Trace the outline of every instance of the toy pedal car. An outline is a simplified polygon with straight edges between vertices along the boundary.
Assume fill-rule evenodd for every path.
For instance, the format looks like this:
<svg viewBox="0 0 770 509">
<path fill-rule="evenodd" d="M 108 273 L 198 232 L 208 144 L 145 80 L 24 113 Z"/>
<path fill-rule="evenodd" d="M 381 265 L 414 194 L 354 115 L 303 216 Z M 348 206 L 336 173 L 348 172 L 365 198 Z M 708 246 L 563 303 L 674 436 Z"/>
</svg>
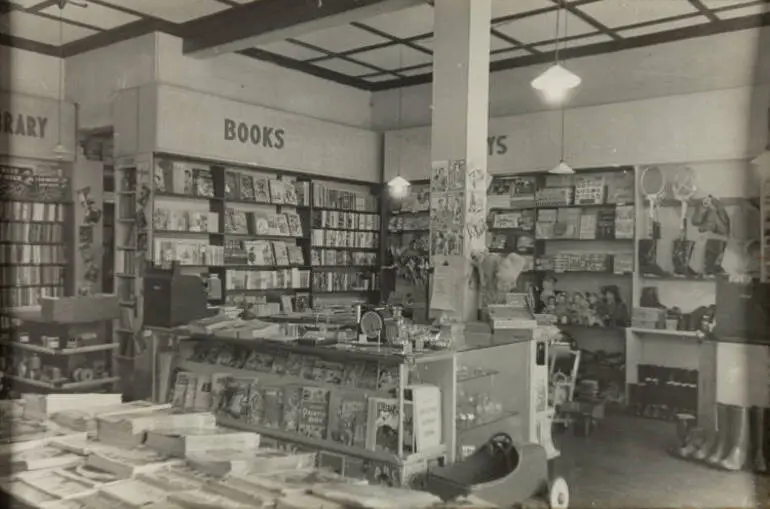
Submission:
<svg viewBox="0 0 770 509">
<path fill-rule="evenodd" d="M 537 444 L 514 445 L 512 438 L 506 433 L 497 433 L 469 457 L 450 466 L 431 469 L 427 476 L 424 489 L 447 501 L 472 495 L 498 506 L 502 509 L 525 507 L 547 507 L 553 509 L 567 509 L 569 501 L 569 489 L 565 479 L 558 477 L 549 481 L 548 464 L 545 448 Z"/>
</svg>

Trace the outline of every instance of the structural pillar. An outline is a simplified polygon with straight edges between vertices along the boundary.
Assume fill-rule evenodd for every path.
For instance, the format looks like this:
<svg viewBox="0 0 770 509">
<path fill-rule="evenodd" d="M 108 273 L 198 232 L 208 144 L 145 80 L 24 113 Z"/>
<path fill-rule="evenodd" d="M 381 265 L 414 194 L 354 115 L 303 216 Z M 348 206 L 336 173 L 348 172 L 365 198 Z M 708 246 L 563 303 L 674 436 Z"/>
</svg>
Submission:
<svg viewBox="0 0 770 509">
<path fill-rule="evenodd" d="M 431 148 L 432 167 L 431 180 L 431 258 L 434 268 L 431 312 L 446 311 L 464 320 L 476 319 L 478 291 L 470 284 L 472 278 L 472 254 L 485 249 L 489 72 L 491 0 L 434 0 L 433 86 Z"/>
</svg>

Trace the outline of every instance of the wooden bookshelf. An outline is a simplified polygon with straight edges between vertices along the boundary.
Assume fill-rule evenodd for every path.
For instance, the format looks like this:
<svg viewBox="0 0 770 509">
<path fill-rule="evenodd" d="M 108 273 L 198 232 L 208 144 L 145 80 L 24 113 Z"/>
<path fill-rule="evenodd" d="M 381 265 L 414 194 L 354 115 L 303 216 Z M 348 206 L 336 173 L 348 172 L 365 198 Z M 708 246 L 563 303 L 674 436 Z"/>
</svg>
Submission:
<svg viewBox="0 0 770 509">
<path fill-rule="evenodd" d="M 282 309 L 281 294 L 289 296 L 295 309 L 320 304 L 334 292 L 343 297 L 352 292 L 360 292 L 366 301 L 377 300 L 375 292 L 379 289 L 378 256 L 380 237 L 379 204 L 376 186 L 332 179 L 321 179 L 296 172 L 239 166 L 226 166 L 220 163 L 156 153 L 153 165 L 152 227 L 153 231 L 149 260 L 161 265 L 177 260 L 184 271 L 221 279 L 222 297 L 211 296 L 210 305 L 228 304 L 270 315 Z M 328 267 L 332 257 L 338 266 Z M 358 269 L 365 264 L 368 270 Z"/>
</svg>

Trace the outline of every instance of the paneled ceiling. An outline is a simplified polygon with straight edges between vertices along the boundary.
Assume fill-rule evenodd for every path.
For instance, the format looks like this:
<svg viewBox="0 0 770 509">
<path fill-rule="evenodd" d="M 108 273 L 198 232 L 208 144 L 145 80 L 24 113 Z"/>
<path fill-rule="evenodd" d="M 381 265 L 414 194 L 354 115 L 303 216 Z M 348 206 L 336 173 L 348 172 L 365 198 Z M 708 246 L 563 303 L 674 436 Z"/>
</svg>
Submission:
<svg viewBox="0 0 770 509">
<path fill-rule="evenodd" d="M 433 4 L 427 0 L 408 8 L 246 49 L 239 53 L 363 89 L 376 90 L 430 82 L 433 52 Z M 0 43 L 54 55 L 72 55 L 156 30 L 185 37 L 193 25 L 198 33 L 225 11 L 244 12 L 262 0 L 72 0 L 61 12 L 55 0 L 0 0 Z M 770 24 L 769 0 L 564 0 L 566 29 L 563 47 L 565 58 L 611 52 L 686 38 L 698 37 Z M 492 71 L 546 62 L 553 58 L 556 18 L 559 0 L 493 0 L 490 58 Z"/>
</svg>

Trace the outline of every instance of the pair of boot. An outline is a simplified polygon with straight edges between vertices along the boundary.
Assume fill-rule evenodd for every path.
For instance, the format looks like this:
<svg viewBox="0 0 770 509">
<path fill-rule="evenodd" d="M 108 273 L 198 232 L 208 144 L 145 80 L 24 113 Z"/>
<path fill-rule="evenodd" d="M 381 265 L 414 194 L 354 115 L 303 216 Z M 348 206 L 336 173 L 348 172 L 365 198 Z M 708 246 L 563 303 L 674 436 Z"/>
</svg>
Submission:
<svg viewBox="0 0 770 509">
<path fill-rule="evenodd" d="M 639 267 L 643 275 L 662 277 L 671 275 L 657 264 L 657 239 L 639 239 Z M 689 277 L 695 277 L 701 274 L 692 268 L 690 264 L 695 242 L 689 240 L 679 239 L 674 242 L 672 257 L 674 274 Z M 725 274 L 722 263 L 727 242 L 719 239 L 707 239 L 705 247 L 703 275 L 711 277 Z"/>
<path fill-rule="evenodd" d="M 730 471 L 741 471 L 751 461 L 751 467 L 755 472 L 764 473 L 768 471 L 768 467 L 765 456 L 766 437 L 765 432 L 765 408 L 756 408 L 740 407 L 717 404 L 717 415 L 716 430 L 711 430 L 704 439 L 701 435 L 693 434 L 692 439 L 676 452 L 679 456 L 706 462 L 715 467 Z"/>
</svg>

